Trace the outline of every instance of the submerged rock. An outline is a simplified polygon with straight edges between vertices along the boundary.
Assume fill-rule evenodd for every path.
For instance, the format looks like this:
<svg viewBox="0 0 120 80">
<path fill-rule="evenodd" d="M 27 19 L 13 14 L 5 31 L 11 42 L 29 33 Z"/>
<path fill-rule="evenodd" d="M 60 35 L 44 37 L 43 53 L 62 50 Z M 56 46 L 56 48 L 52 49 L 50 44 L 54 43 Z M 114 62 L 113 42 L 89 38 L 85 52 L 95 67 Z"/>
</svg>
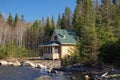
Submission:
<svg viewBox="0 0 120 80">
<path fill-rule="evenodd" d="M 33 80 L 54 80 L 49 76 L 42 76 L 40 77 Z"/>
</svg>

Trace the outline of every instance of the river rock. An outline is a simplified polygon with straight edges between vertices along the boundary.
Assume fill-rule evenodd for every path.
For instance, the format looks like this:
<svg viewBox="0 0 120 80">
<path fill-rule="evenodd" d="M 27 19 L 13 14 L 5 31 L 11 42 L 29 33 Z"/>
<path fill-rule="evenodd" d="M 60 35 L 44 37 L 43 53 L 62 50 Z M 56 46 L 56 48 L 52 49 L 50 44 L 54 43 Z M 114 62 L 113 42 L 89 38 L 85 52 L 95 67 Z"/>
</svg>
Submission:
<svg viewBox="0 0 120 80">
<path fill-rule="evenodd" d="M 21 63 L 21 66 L 25 66 L 35 68 L 37 66 L 35 64 L 29 61 L 25 61 Z"/>
<path fill-rule="evenodd" d="M 22 64 L 18 61 L 15 61 L 13 64 L 13 66 L 20 66 Z"/>
<path fill-rule="evenodd" d="M 37 68 L 45 68 L 42 64 L 38 63 L 36 63 L 35 66 Z"/>
<path fill-rule="evenodd" d="M 0 66 L 1 65 L 7 66 L 8 64 L 8 62 L 4 60 L 1 60 L 0 62 Z"/>
<path fill-rule="evenodd" d="M 8 66 L 13 66 L 15 64 L 12 62 L 8 62 Z"/>
<path fill-rule="evenodd" d="M 85 76 L 85 80 L 89 80 L 90 79 L 89 75 L 86 74 Z"/>
<path fill-rule="evenodd" d="M 33 80 L 54 80 L 49 76 L 42 76 L 40 77 Z"/>
</svg>

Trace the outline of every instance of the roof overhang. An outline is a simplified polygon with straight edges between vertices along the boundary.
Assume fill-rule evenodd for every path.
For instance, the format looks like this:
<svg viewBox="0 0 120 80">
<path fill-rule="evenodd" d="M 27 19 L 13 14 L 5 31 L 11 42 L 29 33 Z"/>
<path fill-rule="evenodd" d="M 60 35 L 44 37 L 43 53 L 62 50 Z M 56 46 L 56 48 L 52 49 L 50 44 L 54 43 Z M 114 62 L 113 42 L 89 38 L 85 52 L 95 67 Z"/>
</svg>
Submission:
<svg viewBox="0 0 120 80">
<path fill-rule="evenodd" d="M 52 46 L 60 46 L 60 43 L 56 41 L 52 41 L 45 44 L 41 45 L 39 45 L 39 47 Z"/>
</svg>

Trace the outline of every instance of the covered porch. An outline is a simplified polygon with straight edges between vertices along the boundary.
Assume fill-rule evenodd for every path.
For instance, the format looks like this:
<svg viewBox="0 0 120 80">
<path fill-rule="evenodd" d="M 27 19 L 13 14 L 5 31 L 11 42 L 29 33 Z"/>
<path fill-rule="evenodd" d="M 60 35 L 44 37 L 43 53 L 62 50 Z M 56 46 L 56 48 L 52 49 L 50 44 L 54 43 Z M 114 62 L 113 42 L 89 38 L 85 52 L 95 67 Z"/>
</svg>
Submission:
<svg viewBox="0 0 120 80">
<path fill-rule="evenodd" d="M 46 59 L 51 59 L 55 60 L 56 59 L 60 59 L 61 57 L 61 45 L 60 47 L 59 43 L 55 42 L 50 42 L 44 45 L 40 45 L 41 49 L 42 47 L 43 57 Z"/>
</svg>

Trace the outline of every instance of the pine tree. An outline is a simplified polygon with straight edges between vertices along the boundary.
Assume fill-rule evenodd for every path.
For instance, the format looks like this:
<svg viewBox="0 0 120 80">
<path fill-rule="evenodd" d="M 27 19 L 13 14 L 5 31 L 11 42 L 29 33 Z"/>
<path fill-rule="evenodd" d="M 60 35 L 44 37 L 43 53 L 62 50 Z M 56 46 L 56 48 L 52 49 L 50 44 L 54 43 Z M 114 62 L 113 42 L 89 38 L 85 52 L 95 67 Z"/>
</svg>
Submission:
<svg viewBox="0 0 120 80">
<path fill-rule="evenodd" d="M 120 1 L 118 2 L 119 1 L 114 2 L 116 3 L 114 6 L 115 9 L 114 12 L 113 24 L 112 24 L 114 32 L 114 34 L 115 38 L 119 39 L 120 35 L 120 21 L 119 23 L 120 17 L 120 5 L 118 5 Z"/>
<path fill-rule="evenodd" d="M 4 19 L 3 15 L 0 13 L 0 21 L 3 21 Z"/>
<path fill-rule="evenodd" d="M 24 15 L 22 13 L 21 18 L 21 20 L 24 21 Z"/>
<path fill-rule="evenodd" d="M 14 24 L 15 27 L 17 23 L 19 18 L 18 19 L 18 14 L 16 12 Z"/>
<path fill-rule="evenodd" d="M 47 17 L 46 24 L 45 25 L 45 29 L 46 41 L 48 41 L 49 40 L 51 35 L 52 35 L 53 31 L 51 27 L 51 21 L 49 17 Z"/>
<path fill-rule="evenodd" d="M 86 58 L 87 56 L 90 57 L 91 61 L 93 61 L 91 60 L 96 61 L 97 55 L 96 56 L 97 52 L 97 43 L 98 45 L 97 40 L 96 30 L 95 23 L 95 10 L 93 2 L 93 0 L 86 0 L 84 3 L 84 7 L 85 11 L 84 9 L 85 13 L 84 12 L 85 16 L 84 18 L 85 20 L 85 30 L 84 39 L 85 39 L 82 44 L 84 45 L 85 55 L 87 55 Z M 94 57 L 95 60 L 93 60 L 92 56 L 93 57 Z M 89 59 L 88 60 L 89 62 Z"/>
<path fill-rule="evenodd" d="M 10 26 L 13 26 L 13 23 L 14 21 L 12 16 L 10 12 L 7 20 L 7 21 Z"/>
<path fill-rule="evenodd" d="M 51 26 L 51 30 L 53 30 L 55 28 L 55 24 L 54 17 L 52 15 Z"/>
<path fill-rule="evenodd" d="M 0 17 L 2 17 L 2 14 L 0 12 Z"/>
<path fill-rule="evenodd" d="M 82 1 L 81 0 L 77 0 L 77 4 L 75 9 L 73 17 L 73 21 L 74 29 L 77 35 L 80 37 L 82 36 L 83 32 L 82 33 L 84 26 L 83 28 L 84 24 L 84 15 L 83 10 L 84 10 Z"/>
<path fill-rule="evenodd" d="M 83 39 L 84 41 L 83 37 L 85 33 L 84 30 L 85 29 L 84 26 L 84 12 L 83 11 L 84 9 L 82 0 L 77 0 L 77 4 L 74 12 L 73 19 L 74 30 L 76 33 L 78 37 L 77 42 L 78 46 L 77 44 L 76 53 L 77 53 L 76 57 L 77 55 L 77 60 L 79 60 L 78 63 L 79 61 L 82 62 L 83 61 L 84 55 L 84 45 L 80 43 L 83 43 Z"/>
<path fill-rule="evenodd" d="M 102 4 L 101 8 L 103 20 L 104 25 L 103 23 L 103 25 L 107 27 L 109 27 L 110 21 L 110 17 L 111 13 L 110 15 L 111 2 L 110 0 L 102 0 Z"/>
<path fill-rule="evenodd" d="M 71 24 L 71 18 L 72 20 L 71 16 L 72 12 L 71 14 L 71 9 L 68 7 L 66 7 L 65 12 L 65 25 L 66 29 L 69 29 L 67 30 L 72 29 Z"/>
<path fill-rule="evenodd" d="M 74 28 L 79 37 L 79 47 L 80 57 L 82 60 L 80 61 L 84 61 L 86 62 L 90 60 L 86 58 L 88 58 L 88 56 L 91 60 L 95 61 L 97 59 L 93 60 L 92 58 L 94 56 L 96 59 L 97 48 L 97 38 L 95 24 L 95 11 L 94 7 L 93 2 L 92 0 L 78 0 L 77 3 L 76 10 L 75 8 L 73 23 L 75 28 Z M 91 56 L 92 54 L 92 57 L 89 57 Z"/>
<path fill-rule="evenodd" d="M 60 23 L 61 27 L 60 25 L 61 29 L 65 29 L 65 17 L 64 13 L 63 13 L 61 21 L 61 25 Z"/>
<path fill-rule="evenodd" d="M 112 24 L 114 19 L 113 19 L 115 15 L 114 15 L 115 13 L 114 12 L 115 12 L 114 6 L 112 4 L 110 0 L 102 0 L 102 5 L 100 6 L 100 14 L 102 18 L 101 18 L 101 23 L 100 23 L 101 27 L 104 27 L 102 28 L 104 30 L 104 34 L 103 34 L 104 36 L 101 36 L 101 38 L 98 38 L 102 40 L 103 39 L 104 41 L 102 41 L 104 45 L 104 43 L 108 43 L 110 41 L 111 42 L 111 41 L 114 41 L 116 39 L 114 38 L 114 33 L 113 33 L 114 32 Z M 100 29 L 100 27 L 98 27 L 98 31 Z M 101 35 L 101 33 L 99 33 Z M 103 28 L 104 28 L 104 29 Z M 104 36 L 105 36 L 105 37 Z"/>
<path fill-rule="evenodd" d="M 31 40 L 31 46 L 30 47 L 36 52 L 38 48 L 39 42 L 39 38 L 40 34 L 39 36 L 40 30 L 40 21 L 36 20 L 35 21 L 32 26 L 31 29 L 31 34 L 32 32 L 31 37 L 32 37 Z"/>
<path fill-rule="evenodd" d="M 102 6 L 101 4 L 98 11 L 99 13 L 99 17 L 96 18 L 97 23 L 96 21 L 97 27 L 96 25 L 97 29 L 97 33 L 99 45 L 99 49 L 100 47 L 99 51 L 105 51 L 105 49 L 103 49 L 104 46 L 108 46 L 106 48 L 107 50 L 107 48 L 110 44 L 115 42 L 117 38 L 115 37 L 116 35 L 116 30 L 115 21 L 114 23 L 116 16 L 116 8 L 115 4 L 116 6 L 116 1 L 114 0 L 112 4 L 111 0 L 102 0 Z M 101 52 L 100 53 L 99 55 L 104 55 L 102 54 L 107 55 Z M 98 22 L 99 20 L 99 24 Z M 118 28 L 117 29 L 118 31 Z M 102 50 L 101 49 L 102 47 Z"/>
<path fill-rule="evenodd" d="M 62 16 L 61 23 L 61 28 L 64 29 L 71 30 L 72 28 L 72 18 L 71 13 L 72 15 L 71 10 L 68 6 L 67 8 L 66 6 L 65 11 Z"/>
<path fill-rule="evenodd" d="M 59 13 L 57 23 L 57 28 L 60 28 L 61 24 L 61 15 Z"/>
<path fill-rule="evenodd" d="M 46 35 L 52 34 L 51 33 L 51 28 L 50 30 L 51 24 L 50 22 L 51 22 L 49 17 L 47 17 L 45 29 Z"/>
</svg>

